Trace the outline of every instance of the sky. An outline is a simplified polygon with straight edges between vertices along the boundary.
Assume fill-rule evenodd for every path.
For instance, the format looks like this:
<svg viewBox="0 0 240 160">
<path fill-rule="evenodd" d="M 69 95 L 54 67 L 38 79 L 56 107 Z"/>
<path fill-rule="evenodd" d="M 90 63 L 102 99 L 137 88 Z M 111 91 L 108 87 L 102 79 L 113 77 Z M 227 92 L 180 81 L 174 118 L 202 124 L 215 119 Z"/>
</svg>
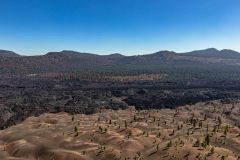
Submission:
<svg viewBox="0 0 240 160">
<path fill-rule="evenodd" d="M 121 53 L 127 55 L 146 54 L 156 52 L 162 50 L 167 50 L 181 52 L 210 48 L 240 50 L 240 0 L 0 0 L 0 49 L 11 50 L 23 55 L 35 55 L 44 54 L 50 51 L 73 50 L 83 52 L 102 54 Z"/>
</svg>

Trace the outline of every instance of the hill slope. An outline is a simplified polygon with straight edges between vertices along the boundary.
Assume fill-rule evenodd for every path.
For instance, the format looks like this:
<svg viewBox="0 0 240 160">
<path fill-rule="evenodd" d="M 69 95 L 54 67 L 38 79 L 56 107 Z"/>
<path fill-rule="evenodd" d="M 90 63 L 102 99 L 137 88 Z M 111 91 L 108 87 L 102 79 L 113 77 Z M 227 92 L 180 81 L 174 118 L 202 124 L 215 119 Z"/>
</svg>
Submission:
<svg viewBox="0 0 240 160">
<path fill-rule="evenodd" d="M 4 50 L 0 50 L 0 57 L 18 57 L 21 56 L 15 53 L 15 52 Z"/>
<path fill-rule="evenodd" d="M 14 74 L 21 74 L 54 73 L 63 73 L 75 71 L 110 71 L 114 72 L 119 71 L 144 70 L 152 71 L 156 70 L 160 70 L 164 68 L 170 69 L 176 66 L 183 69 L 196 67 L 201 69 L 201 66 L 207 68 L 202 64 L 206 65 L 210 65 L 208 67 L 211 70 L 212 67 L 219 68 L 219 65 L 230 66 L 240 66 L 240 53 L 234 51 L 228 50 L 223 50 L 219 51 L 215 49 L 207 49 L 205 50 L 195 51 L 187 53 L 178 53 L 167 51 L 162 51 L 155 53 L 146 55 L 134 56 L 125 56 L 120 54 L 104 55 L 100 55 L 87 53 L 83 53 L 72 51 L 50 52 L 45 55 L 37 56 L 18 56 L 11 52 L 2 52 L 2 55 L 6 55 L 0 60 L 0 73 L 5 74 L 9 73 Z M 239 68 L 235 69 L 238 70 Z"/>
<path fill-rule="evenodd" d="M 223 49 L 225 50 L 220 50 L 220 51 L 214 48 L 208 48 L 210 49 L 202 50 L 194 51 L 186 53 L 184 53 L 181 55 L 188 56 L 197 57 L 210 58 L 214 58 L 212 57 L 216 58 L 231 59 L 240 59 L 240 54 L 238 52 L 231 50 Z"/>
<path fill-rule="evenodd" d="M 80 114 L 71 116 L 65 113 L 52 114 L 48 113 L 37 117 L 30 117 L 22 123 L 4 130 L 0 131 L 0 159 L 9 159 L 16 160 L 20 159 L 59 160 L 71 159 L 80 160 L 94 160 L 119 159 L 117 160 L 132 159 L 158 160 L 187 159 L 195 160 L 207 159 L 212 160 L 221 159 L 236 160 L 240 158 L 240 146 L 239 111 L 239 103 L 232 105 L 232 103 L 224 103 L 217 101 L 207 103 L 199 103 L 193 106 L 184 106 L 174 110 L 169 109 L 136 111 L 132 108 L 125 110 L 111 111 L 113 110 L 102 110 L 102 112 L 91 115 L 86 115 Z M 217 119 L 215 117 L 222 117 Z"/>
</svg>

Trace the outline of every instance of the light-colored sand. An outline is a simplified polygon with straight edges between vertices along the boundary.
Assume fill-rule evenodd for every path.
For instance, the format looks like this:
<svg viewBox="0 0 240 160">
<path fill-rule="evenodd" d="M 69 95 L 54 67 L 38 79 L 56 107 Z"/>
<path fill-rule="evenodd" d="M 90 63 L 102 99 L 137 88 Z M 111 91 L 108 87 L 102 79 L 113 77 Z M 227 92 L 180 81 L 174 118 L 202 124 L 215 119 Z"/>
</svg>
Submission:
<svg viewBox="0 0 240 160">
<path fill-rule="evenodd" d="M 123 160 L 127 159 L 158 160 L 183 160 L 181 159 L 198 160 L 204 159 L 213 160 L 238 160 L 240 153 L 240 130 L 238 124 L 240 120 L 240 105 L 222 104 L 218 101 L 209 104 L 201 103 L 191 106 L 180 107 L 176 110 L 167 109 L 157 110 L 147 110 L 137 111 L 133 109 L 113 111 L 109 110 L 103 110 L 99 113 L 91 115 L 70 115 L 66 113 L 49 114 L 51 113 L 44 114 L 38 117 L 30 117 L 20 124 L 0 131 L 0 160 L 91 160 Z M 200 145 L 205 142 L 207 133 L 210 137 L 210 145 Z M 199 138 L 200 146 L 193 146 Z M 221 123 L 214 133 L 214 126 L 220 123 Z M 224 130 L 226 130 L 226 126 L 228 126 L 226 137 L 224 135 Z M 230 115 L 224 113 L 231 112 Z"/>
</svg>

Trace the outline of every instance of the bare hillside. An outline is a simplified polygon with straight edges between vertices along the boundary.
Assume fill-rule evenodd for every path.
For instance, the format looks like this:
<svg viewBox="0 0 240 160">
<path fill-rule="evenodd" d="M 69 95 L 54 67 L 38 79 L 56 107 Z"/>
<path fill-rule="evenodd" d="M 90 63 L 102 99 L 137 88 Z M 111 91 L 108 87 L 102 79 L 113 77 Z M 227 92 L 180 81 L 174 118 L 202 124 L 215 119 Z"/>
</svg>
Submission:
<svg viewBox="0 0 240 160">
<path fill-rule="evenodd" d="M 180 159 L 199 160 L 203 159 L 214 160 L 239 160 L 240 156 L 240 104 L 236 102 L 213 101 L 205 103 L 198 103 L 193 106 L 185 106 L 174 109 L 145 110 L 138 111 L 133 108 L 115 111 L 109 110 L 101 110 L 101 112 L 91 115 L 85 115 L 81 114 L 71 115 L 64 113 L 51 114 L 47 113 L 37 117 L 31 117 L 27 119 L 20 124 L 11 127 L 0 132 L 0 159 L 22 160 L 28 159 L 37 160 L 91 160 L 95 159 L 104 160 L 108 159 L 117 160 L 135 159 L 157 160 L 161 159 L 166 160 Z"/>
</svg>

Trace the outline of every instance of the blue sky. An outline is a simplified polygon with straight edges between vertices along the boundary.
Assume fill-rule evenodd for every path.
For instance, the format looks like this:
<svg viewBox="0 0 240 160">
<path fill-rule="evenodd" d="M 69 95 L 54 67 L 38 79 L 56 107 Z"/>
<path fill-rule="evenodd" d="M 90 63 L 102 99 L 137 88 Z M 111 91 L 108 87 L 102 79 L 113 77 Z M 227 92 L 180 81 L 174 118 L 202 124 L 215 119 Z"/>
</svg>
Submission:
<svg viewBox="0 0 240 160">
<path fill-rule="evenodd" d="M 120 53 L 128 55 L 152 53 L 161 50 L 172 50 L 178 52 L 182 52 L 213 47 L 220 49 L 226 48 L 240 51 L 240 0 L 0 0 L 0 49 L 12 50 L 21 54 L 30 55 L 43 54 L 49 51 L 72 50 L 102 54 L 116 53 Z"/>
</svg>

